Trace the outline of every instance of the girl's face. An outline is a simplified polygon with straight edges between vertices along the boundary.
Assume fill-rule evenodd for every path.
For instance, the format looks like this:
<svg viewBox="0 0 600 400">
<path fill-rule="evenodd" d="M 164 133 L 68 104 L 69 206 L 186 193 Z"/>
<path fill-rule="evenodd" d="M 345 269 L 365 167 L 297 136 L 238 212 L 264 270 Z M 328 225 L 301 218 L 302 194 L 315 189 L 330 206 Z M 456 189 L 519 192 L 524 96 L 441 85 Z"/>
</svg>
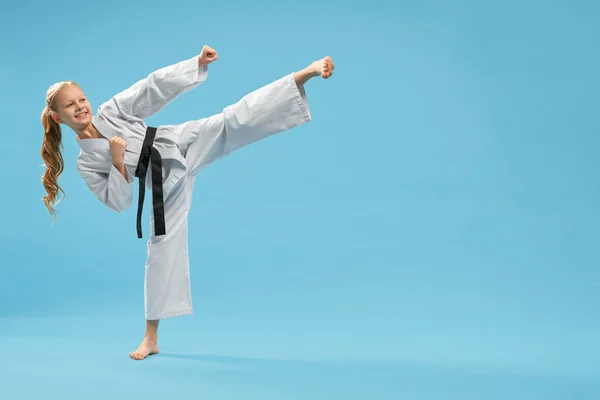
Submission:
<svg viewBox="0 0 600 400">
<path fill-rule="evenodd" d="M 91 122 L 92 117 L 91 106 L 81 88 L 76 85 L 67 85 L 57 94 L 54 100 L 53 110 L 54 110 L 53 118 L 58 124 L 63 123 L 70 127 L 76 131 L 87 127 Z"/>
</svg>

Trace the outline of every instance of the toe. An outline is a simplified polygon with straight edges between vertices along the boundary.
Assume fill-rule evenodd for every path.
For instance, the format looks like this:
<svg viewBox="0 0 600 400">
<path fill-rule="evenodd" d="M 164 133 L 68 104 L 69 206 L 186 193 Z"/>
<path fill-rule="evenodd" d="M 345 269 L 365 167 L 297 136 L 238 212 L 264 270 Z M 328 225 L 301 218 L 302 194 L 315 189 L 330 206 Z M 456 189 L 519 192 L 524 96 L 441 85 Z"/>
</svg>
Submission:
<svg viewBox="0 0 600 400">
<path fill-rule="evenodd" d="M 333 60 L 328 55 L 327 60 L 328 58 L 328 64 L 332 71 L 335 67 Z"/>
</svg>

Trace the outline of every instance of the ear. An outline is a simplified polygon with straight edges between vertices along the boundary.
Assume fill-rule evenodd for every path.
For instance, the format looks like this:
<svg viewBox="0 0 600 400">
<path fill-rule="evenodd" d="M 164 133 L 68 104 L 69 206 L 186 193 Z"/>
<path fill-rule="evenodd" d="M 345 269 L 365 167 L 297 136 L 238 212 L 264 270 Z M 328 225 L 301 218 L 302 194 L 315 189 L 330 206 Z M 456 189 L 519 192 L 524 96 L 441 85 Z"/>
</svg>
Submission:
<svg viewBox="0 0 600 400">
<path fill-rule="evenodd" d="M 57 113 L 53 112 L 51 112 L 51 117 L 57 124 L 61 124 L 61 122 L 60 118 Z"/>
</svg>

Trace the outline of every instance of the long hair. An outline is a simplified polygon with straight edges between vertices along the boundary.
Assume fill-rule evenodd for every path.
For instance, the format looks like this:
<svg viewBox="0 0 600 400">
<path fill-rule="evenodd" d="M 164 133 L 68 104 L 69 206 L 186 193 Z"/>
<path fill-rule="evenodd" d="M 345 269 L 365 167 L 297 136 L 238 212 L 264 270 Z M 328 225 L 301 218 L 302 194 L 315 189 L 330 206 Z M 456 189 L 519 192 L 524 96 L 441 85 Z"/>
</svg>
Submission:
<svg viewBox="0 0 600 400">
<path fill-rule="evenodd" d="M 58 183 L 58 179 L 64 169 L 64 162 L 61 151 L 63 150 L 62 137 L 62 133 L 60 125 L 53 120 L 52 116 L 55 96 L 67 85 L 76 85 L 76 83 L 71 81 L 64 81 L 53 84 L 48 90 L 46 96 L 46 105 L 41 116 L 41 121 L 44 129 L 44 133 L 41 151 L 41 156 L 44 161 L 46 169 L 42 176 L 41 181 L 47 193 L 48 194 L 41 199 L 55 221 L 57 213 L 54 206 L 63 199 L 58 199 L 59 193 L 62 193 L 64 198 L 65 193 Z"/>
</svg>

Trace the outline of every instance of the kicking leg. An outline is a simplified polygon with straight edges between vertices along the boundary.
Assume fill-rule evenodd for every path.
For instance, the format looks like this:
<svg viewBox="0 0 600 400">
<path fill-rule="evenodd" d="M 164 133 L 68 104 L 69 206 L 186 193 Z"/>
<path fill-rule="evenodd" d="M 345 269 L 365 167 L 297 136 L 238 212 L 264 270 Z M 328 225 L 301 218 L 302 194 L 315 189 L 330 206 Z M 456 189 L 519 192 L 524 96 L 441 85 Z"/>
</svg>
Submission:
<svg viewBox="0 0 600 400">
<path fill-rule="evenodd" d="M 246 95 L 236 103 L 228 106 L 220 113 L 207 118 L 184 123 L 170 128 L 179 131 L 179 145 L 186 158 L 189 175 L 195 175 L 204 167 L 236 150 L 275 134 L 291 129 L 312 120 L 304 86 L 309 79 L 319 76 L 326 79 L 332 75 L 334 65 L 330 56 L 312 63 L 302 70 L 289 74 Z"/>
</svg>

